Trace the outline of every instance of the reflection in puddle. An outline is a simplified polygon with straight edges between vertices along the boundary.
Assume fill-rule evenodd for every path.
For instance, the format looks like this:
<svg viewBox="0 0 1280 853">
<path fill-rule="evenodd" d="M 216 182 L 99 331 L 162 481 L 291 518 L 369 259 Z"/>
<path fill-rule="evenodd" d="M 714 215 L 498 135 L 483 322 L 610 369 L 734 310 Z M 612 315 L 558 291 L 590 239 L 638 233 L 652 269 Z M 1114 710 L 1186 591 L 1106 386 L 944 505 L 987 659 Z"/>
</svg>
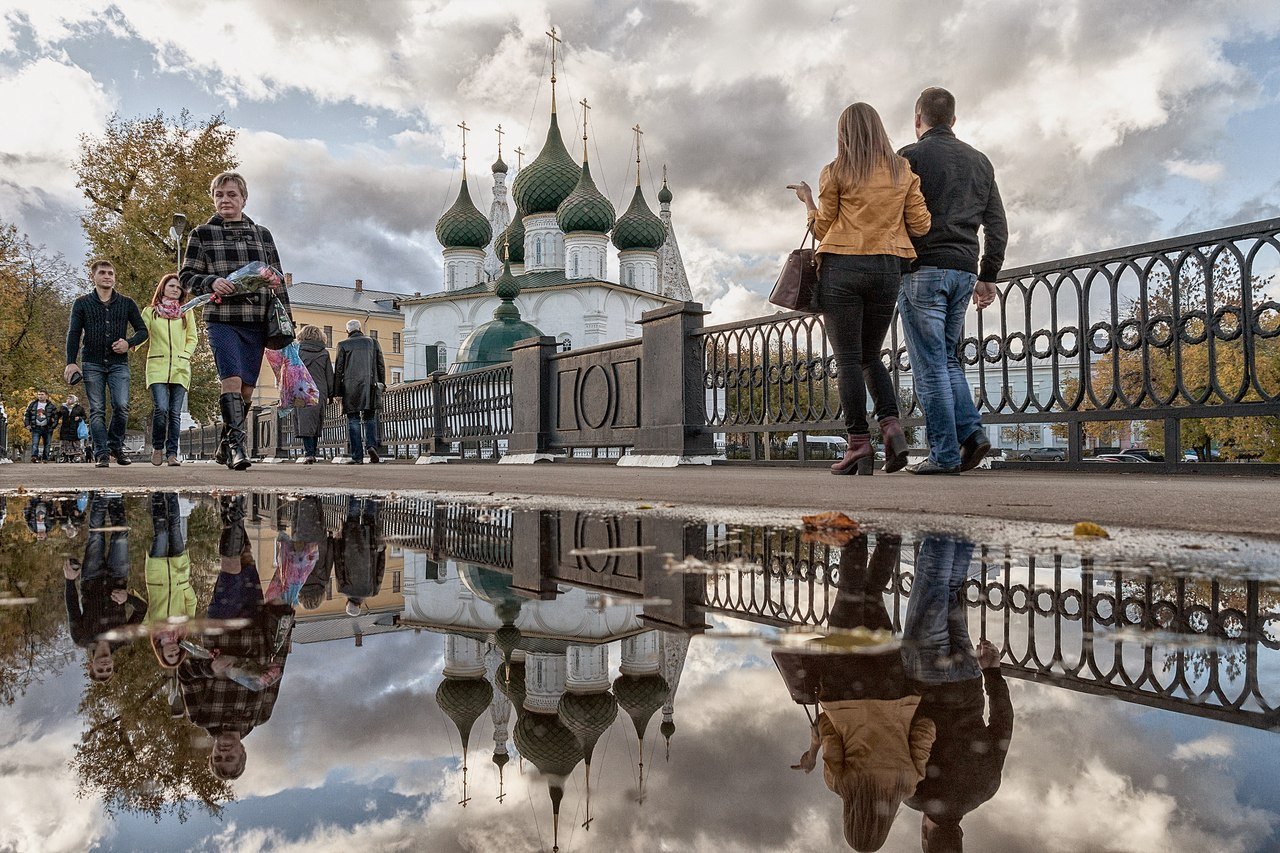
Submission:
<svg viewBox="0 0 1280 853">
<path fill-rule="evenodd" d="M 1276 716 L 1279 586 L 1249 577 L 1138 571 L 1067 553 L 1030 553 L 933 534 L 906 538 L 833 524 L 806 530 L 363 496 L 94 494 L 9 497 L 0 539 L 0 671 L 9 740 L 0 741 L 0 760 L 13 767 L 17 753 L 50 755 L 48 777 L 107 817 L 76 847 L 193 847 L 221 834 L 232 843 L 346 838 L 344 843 L 441 849 L 960 849 L 962 837 L 975 849 L 1174 849 L 1169 832 L 1187 830 L 1201 848 L 1268 849 L 1280 803 L 1256 793 L 1237 807 L 1267 816 L 1221 835 L 1220 802 L 1184 786 L 1186 764 L 1202 755 L 1268 754 Z M 1051 829 L 1124 809 L 1067 800 L 1133 747 L 1148 763 L 1121 776 L 1123 790 L 1170 799 L 1179 826 L 1128 826 L 1105 840 Z M 1129 733 L 1123 748 L 1107 743 L 1086 767 L 1040 755 L 1048 742 L 1070 757 L 1083 741 L 1053 739 L 1086 718 Z M 38 834 L 39 818 L 76 801 L 55 796 L 6 822 Z M 1059 790 L 1040 827 L 1017 808 Z M 71 731 L 64 754 L 38 731 Z M 1270 771 L 1253 771 L 1257 791 L 1275 789 Z"/>
</svg>

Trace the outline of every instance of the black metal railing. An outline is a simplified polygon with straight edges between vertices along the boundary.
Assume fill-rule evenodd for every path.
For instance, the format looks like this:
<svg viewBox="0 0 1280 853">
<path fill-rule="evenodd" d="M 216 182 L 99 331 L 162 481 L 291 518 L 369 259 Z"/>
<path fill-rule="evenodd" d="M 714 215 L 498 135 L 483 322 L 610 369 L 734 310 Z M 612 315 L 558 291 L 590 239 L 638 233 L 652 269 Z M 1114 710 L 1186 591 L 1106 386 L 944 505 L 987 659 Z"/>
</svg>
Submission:
<svg viewBox="0 0 1280 853">
<path fill-rule="evenodd" d="M 1052 425 L 1069 468 L 1082 462 L 1085 425 L 1119 421 L 1150 423 L 1147 435 L 1169 469 L 1183 463 L 1182 422 L 1194 418 L 1280 417 L 1280 281 L 1280 218 L 1215 231 L 1005 271 L 994 306 L 973 314 L 958 352 L 985 423 L 996 425 Z M 843 424 L 837 393 L 837 368 L 819 317 L 795 312 L 705 328 L 695 333 L 702 341 L 709 428 L 744 437 L 752 457 L 770 455 L 759 447 L 760 435 L 782 432 L 841 432 Z M 895 318 L 882 358 L 890 370 L 907 424 L 922 424 L 900 321 Z"/>
</svg>

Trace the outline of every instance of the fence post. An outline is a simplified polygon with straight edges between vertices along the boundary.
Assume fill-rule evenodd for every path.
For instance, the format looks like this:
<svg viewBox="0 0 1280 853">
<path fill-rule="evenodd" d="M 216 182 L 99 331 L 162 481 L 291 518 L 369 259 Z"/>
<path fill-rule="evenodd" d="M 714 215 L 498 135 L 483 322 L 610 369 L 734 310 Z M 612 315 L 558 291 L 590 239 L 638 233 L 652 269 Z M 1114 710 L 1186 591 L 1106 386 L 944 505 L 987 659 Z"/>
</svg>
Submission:
<svg viewBox="0 0 1280 853">
<path fill-rule="evenodd" d="M 706 313 L 699 302 L 684 302 L 643 313 L 640 322 L 642 330 L 642 358 L 640 428 L 634 452 L 636 457 L 659 457 L 646 464 L 673 465 L 693 457 L 710 457 L 713 453 L 713 434 L 706 428 L 705 373 L 701 338 L 694 333 L 702 327 Z M 627 456 L 619 463 L 626 464 Z"/>
<path fill-rule="evenodd" d="M 445 441 L 445 432 L 446 418 L 444 400 L 444 390 L 440 381 L 447 375 L 445 371 L 436 370 L 429 375 L 430 383 L 427 388 L 430 397 L 432 432 L 428 442 L 428 456 L 439 456 L 448 454 L 450 449 L 449 443 Z"/>
<path fill-rule="evenodd" d="M 1174 417 L 1165 417 L 1164 422 L 1164 472 L 1169 473 L 1176 471 L 1181 458 L 1180 421 Z"/>
<path fill-rule="evenodd" d="M 275 432 L 274 449 L 273 455 L 276 460 L 290 459 L 290 453 L 285 447 L 284 441 L 286 432 L 284 422 L 292 415 L 292 410 L 283 410 L 278 406 L 272 409 L 273 416 L 273 424 Z"/>
<path fill-rule="evenodd" d="M 1067 462 L 1069 466 L 1075 466 L 1082 463 L 1083 455 L 1083 422 L 1075 420 L 1067 421 L 1067 434 L 1068 447 Z"/>
<path fill-rule="evenodd" d="M 8 422 L 7 413 L 3 404 L 4 403 L 0 403 L 0 460 L 8 460 L 9 455 L 8 436 Z"/>
<path fill-rule="evenodd" d="M 512 426 L 507 455 L 500 461 L 531 461 L 529 455 L 547 454 L 550 450 L 551 416 L 554 406 L 550 396 L 549 360 L 558 348 L 558 341 L 552 336 L 540 336 L 519 341 L 512 348 L 511 402 L 512 406 Z"/>
<path fill-rule="evenodd" d="M 251 407 L 251 415 L 248 419 L 248 429 L 250 436 L 250 446 L 248 454 L 250 458 L 258 458 L 259 454 L 259 434 L 258 430 L 259 418 L 262 407 L 256 405 Z"/>
</svg>

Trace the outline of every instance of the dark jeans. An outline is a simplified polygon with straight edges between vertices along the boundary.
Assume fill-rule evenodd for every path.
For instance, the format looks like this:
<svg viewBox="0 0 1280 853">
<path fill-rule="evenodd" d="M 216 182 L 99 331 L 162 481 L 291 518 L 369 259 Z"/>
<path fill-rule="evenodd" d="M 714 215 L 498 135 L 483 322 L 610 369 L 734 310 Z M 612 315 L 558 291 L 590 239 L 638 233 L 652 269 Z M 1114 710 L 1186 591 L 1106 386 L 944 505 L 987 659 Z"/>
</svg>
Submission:
<svg viewBox="0 0 1280 853">
<path fill-rule="evenodd" d="M 125 514 L 123 497 L 118 494 L 98 492 L 91 495 L 88 513 L 88 524 L 90 531 L 87 538 L 81 578 L 82 584 L 109 576 L 114 588 L 125 588 L 129 569 L 128 550 L 128 528 L 104 532 L 104 528 L 125 528 Z"/>
<path fill-rule="evenodd" d="M 174 457 L 178 456 L 181 431 L 181 415 L 185 405 L 187 389 L 179 383 L 156 383 L 149 386 L 154 405 L 152 420 L 152 449 L 166 450 L 166 455 Z"/>
<path fill-rule="evenodd" d="M 49 447 L 51 442 L 52 430 L 51 426 L 44 427 L 31 427 L 32 438 L 31 455 L 32 462 L 39 458 L 47 461 L 49 457 Z"/>
<path fill-rule="evenodd" d="M 149 556 L 153 558 L 166 558 L 178 556 L 185 552 L 186 546 L 177 492 L 152 493 L 151 502 L 151 509 L 153 524 L 153 538 Z"/>
<path fill-rule="evenodd" d="M 318 454 L 318 437 L 312 436 L 301 436 L 300 439 L 302 443 L 304 451 L 304 455 L 310 457 L 316 457 Z"/>
<path fill-rule="evenodd" d="M 898 406 L 889 372 L 881 360 L 880 351 L 892 320 L 901 280 L 901 260 L 892 256 L 857 256 L 822 253 L 819 300 L 827 336 L 835 353 L 840 400 L 848 434 L 865 435 L 869 433 L 866 404 L 867 389 L 872 394 L 877 419 L 898 416 Z"/>
<path fill-rule="evenodd" d="M 363 461 L 366 449 L 376 449 L 378 444 L 378 425 L 377 414 L 375 410 L 362 410 L 364 411 L 347 413 L 348 435 L 351 458 L 354 463 Z"/>
<path fill-rule="evenodd" d="M 81 366 L 89 407 L 89 419 L 95 457 L 102 458 L 111 453 L 122 452 L 129 406 L 129 366 L 125 361 L 107 364 L 86 362 Z M 109 429 L 106 420 L 106 395 L 109 390 L 112 412 Z"/>
<path fill-rule="evenodd" d="M 910 677 L 926 684 L 952 683 L 980 677 L 981 672 L 969 634 L 963 586 L 968 577 L 974 548 L 974 543 L 946 536 L 927 535 L 921 544 L 915 563 L 915 571 L 903 629 L 903 657 Z"/>
</svg>

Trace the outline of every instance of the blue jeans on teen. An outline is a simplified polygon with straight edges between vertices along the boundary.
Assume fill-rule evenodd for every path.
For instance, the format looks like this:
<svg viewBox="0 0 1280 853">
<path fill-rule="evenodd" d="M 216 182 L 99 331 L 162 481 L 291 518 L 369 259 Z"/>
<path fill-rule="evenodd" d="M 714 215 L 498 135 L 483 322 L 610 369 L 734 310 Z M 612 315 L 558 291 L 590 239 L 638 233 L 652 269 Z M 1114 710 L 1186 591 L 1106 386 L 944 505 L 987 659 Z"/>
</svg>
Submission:
<svg viewBox="0 0 1280 853">
<path fill-rule="evenodd" d="M 376 449 L 378 444 L 378 422 L 375 410 L 364 410 L 359 412 L 351 412 L 347 414 L 348 436 L 350 452 L 352 461 L 357 463 L 363 462 L 366 449 Z"/>
<path fill-rule="evenodd" d="M 89 421 L 95 457 L 102 458 L 109 454 L 122 452 L 129 406 L 129 365 L 125 362 L 105 364 L 87 362 L 82 365 L 82 373 L 89 405 Z M 106 419 L 106 397 L 109 392 L 112 412 L 109 428 Z"/>
<path fill-rule="evenodd" d="M 152 448 L 165 451 L 167 456 L 176 457 L 179 451 L 179 443 L 181 432 L 181 415 L 185 405 L 188 390 L 179 383 L 155 383 L 149 386 L 154 404 L 152 422 Z"/>
<path fill-rule="evenodd" d="M 946 469 L 960 466 L 960 444 L 983 427 L 958 355 L 958 346 L 964 330 L 964 320 L 977 278 L 973 273 L 922 266 L 918 271 L 904 275 L 898 301 L 916 394 L 924 415 L 931 461 Z"/>
<path fill-rule="evenodd" d="M 925 684 L 952 683 L 980 677 L 981 672 L 969 634 L 963 586 L 968 576 L 974 548 L 974 543 L 950 537 L 928 535 L 923 539 L 915 564 L 915 572 L 903 628 L 902 654 L 908 676 Z"/>
<path fill-rule="evenodd" d="M 48 462 L 49 454 L 49 449 L 52 433 L 52 426 L 45 427 L 31 427 L 32 440 L 31 451 L 31 459 L 34 463 L 38 458 Z"/>
</svg>

